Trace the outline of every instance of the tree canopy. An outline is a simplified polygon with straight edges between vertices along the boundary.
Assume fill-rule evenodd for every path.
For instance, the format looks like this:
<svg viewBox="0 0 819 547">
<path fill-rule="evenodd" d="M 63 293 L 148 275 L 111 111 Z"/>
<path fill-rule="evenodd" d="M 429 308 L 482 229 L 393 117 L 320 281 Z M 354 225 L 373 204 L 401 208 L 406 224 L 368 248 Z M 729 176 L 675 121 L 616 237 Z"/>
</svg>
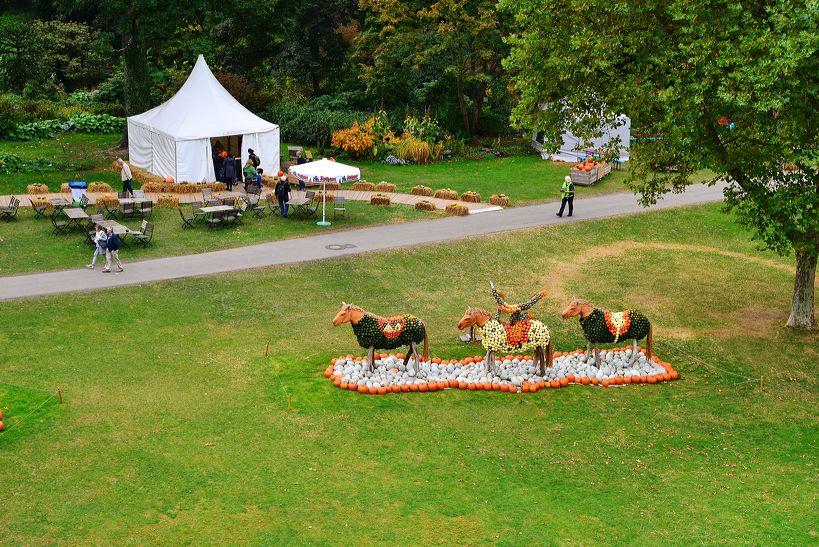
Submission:
<svg viewBox="0 0 819 547">
<path fill-rule="evenodd" d="M 588 138 L 604 122 L 623 112 L 643 131 L 661 135 L 660 139 L 634 142 L 631 153 L 632 170 L 628 184 L 649 205 L 666 192 L 683 190 L 693 169 L 710 169 L 728 183 L 725 204 L 762 244 L 781 253 L 796 252 L 797 272 L 789 325 L 811 327 L 814 320 L 814 291 L 816 259 L 819 248 L 819 118 L 819 3 L 772 0 L 752 3 L 709 0 L 694 3 L 683 0 L 636 2 L 625 0 L 502 0 L 501 5 L 514 16 L 518 31 L 508 40 L 513 48 L 507 61 L 519 99 L 512 115 L 519 126 L 546 131 L 552 145 L 565 128 Z"/>
</svg>

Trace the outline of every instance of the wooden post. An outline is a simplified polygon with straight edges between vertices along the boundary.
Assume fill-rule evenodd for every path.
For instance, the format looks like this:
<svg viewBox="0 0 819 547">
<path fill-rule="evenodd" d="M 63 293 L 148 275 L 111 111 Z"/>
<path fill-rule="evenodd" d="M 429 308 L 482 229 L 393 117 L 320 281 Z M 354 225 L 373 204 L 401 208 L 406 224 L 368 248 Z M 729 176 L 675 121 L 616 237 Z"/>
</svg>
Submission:
<svg viewBox="0 0 819 547">
<path fill-rule="evenodd" d="M 522 403 L 522 393 L 523 395 L 522 387 L 519 392 L 519 403 Z"/>
<path fill-rule="evenodd" d="M 58 386 L 57 391 L 58 391 L 59 401 L 60 404 L 63 404 L 63 399 L 61 390 L 60 386 Z"/>
<path fill-rule="evenodd" d="M 292 395 L 288 395 L 288 411 L 292 409 L 291 403 Z"/>
<path fill-rule="evenodd" d="M 265 344 L 264 353 L 264 357 L 268 357 L 269 351 L 269 341 Z"/>
<path fill-rule="evenodd" d="M 759 384 L 760 391 L 764 391 L 764 376 L 761 376 L 760 379 L 760 386 Z"/>
</svg>

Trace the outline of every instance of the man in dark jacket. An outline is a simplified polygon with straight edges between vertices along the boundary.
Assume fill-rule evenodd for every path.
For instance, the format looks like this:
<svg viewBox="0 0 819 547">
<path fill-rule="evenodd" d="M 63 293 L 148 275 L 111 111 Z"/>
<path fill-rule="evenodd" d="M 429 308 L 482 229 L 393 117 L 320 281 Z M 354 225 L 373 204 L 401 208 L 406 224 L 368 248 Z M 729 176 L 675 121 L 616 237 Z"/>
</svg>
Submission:
<svg viewBox="0 0 819 547">
<path fill-rule="evenodd" d="M 289 206 L 289 196 L 291 189 L 286 175 L 282 175 L 281 179 L 277 183 L 274 192 L 278 201 L 282 217 L 287 217 Z"/>
<path fill-rule="evenodd" d="M 124 271 L 118 254 L 121 244 L 119 237 L 114 233 L 112 228 L 108 227 L 107 232 L 106 259 L 105 269 L 102 269 L 103 273 L 110 273 L 111 261 L 113 257 L 118 267 L 117 272 L 121 272 Z"/>
<path fill-rule="evenodd" d="M 231 191 L 236 179 L 236 168 L 235 159 L 231 156 L 227 156 L 224 161 L 224 181 L 226 185 L 227 190 Z"/>
<path fill-rule="evenodd" d="M 255 154 L 253 149 L 248 149 L 248 157 L 253 163 L 254 168 L 258 168 L 261 162 L 259 157 Z"/>
</svg>

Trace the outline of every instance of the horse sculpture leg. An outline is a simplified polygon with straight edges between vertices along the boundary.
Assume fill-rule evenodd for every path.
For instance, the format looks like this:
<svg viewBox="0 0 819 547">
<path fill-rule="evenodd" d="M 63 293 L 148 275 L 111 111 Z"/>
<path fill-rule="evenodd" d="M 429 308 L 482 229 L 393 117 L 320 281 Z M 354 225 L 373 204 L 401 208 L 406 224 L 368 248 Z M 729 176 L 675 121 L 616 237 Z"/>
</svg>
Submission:
<svg viewBox="0 0 819 547">
<path fill-rule="evenodd" d="M 371 372 L 374 368 L 374 347 L 370 346 L 368 350 L 368 368 Z"/>
<path fill-rule="evenodd" d="M 600 364 L 599 346 L 598 342 L 594 342 L 594 360 L 595 366 L 599 368 Z"/>
<path fill-rule="evenodd" d="M 632 355 L 629 362 L 630 365 L 634 363 L 636 361 L 638 353 L 638 343 L 637 338 L 633 339 L 632 351 Z"/>
<path fill-rule="evenodd" d="M 541 377 L 545 375 L 545 361 L 543 348 L 541 346 L 537 346 L 535 350 L 535 364 L 538 368 L 539 374 Z"/>
<path fill-rule="evenodd" d="M 420 362 L 417 343 L 413 341 L 410 346 L 410 350 L 413 356 L 415 362 L 415 366 L 418 367 L 420 366 Z M 405 360 L 409 358 L 408 354 Z"/>
<path fill-rule="evenodd" d="M 586 352 L 585 352 L 587 363 L 591 356 L 591 343 L 592 342 L 588 341 L 587 342 Z"/>
<path fill-rule="evenodd" d="M 488 350 L 485 358 L 487 370 L 489 372 L 495 372 L 495 365 L 494 350 Z"/>
</svg>

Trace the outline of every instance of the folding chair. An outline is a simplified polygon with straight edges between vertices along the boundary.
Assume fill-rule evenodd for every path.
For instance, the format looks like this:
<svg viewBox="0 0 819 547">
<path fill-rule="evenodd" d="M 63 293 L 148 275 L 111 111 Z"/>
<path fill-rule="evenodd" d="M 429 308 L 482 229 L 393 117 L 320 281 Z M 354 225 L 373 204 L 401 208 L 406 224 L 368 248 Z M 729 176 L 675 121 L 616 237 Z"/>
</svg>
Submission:
<svg viewBox="0 0 819 547">
<path fill-rule="evenodd" d="M 19 205 L 19 199 L 13 196 L 12 196 L 9 202 L 9 206 L 5 207 L 0 207 L 0 218 L 8 220 L 16 220 L 16 216 L 18 211 Z"/>
<path fill-rule="evenodd" d="M 133 193 L 133 197 L 136 198 L 143 198 L 145 197 L 145 193 L 144 190 L 134 190 Z"/>
<path fill-rule="evenodd" d="M 154 224 L 143 221 L 143 228 L 140 232 L 131 234 L 134 239 L 145 247 L 152 246 L 152 240 L 154 229 Z"/>
<path fill-rule="evenodd" d="M 208 225 L 209 229 L 213 229 L 217 227 L 222 225 L 223 215 L 223 211 L 217 211 L 212 213 L 210 217 L 205 219 L 205 221 Z"/>
<path fill-rule="evenodd" d="M 29 198 L 30 203 L 31 207 L 35 214 L 35 218 L 46 218 L 46 212 L 48 209 L 48 204 L 43 203 L 37 204 L 34 203 L 33 199 Z"/>
<path fill-rule="evenodd" d="M 189 216 L 184 213 L 181 207 L 179 207 L 178 210 L 183 222 L 183 228 L 191 228 L 195 227 L 193 223 L 197 220 L 193 214 Z"/>
<path fill-rule="evenodd" d="M 281 212 L 278 206 L 278 203 L 273 194 L 267 194 L 266 197 L 267 205 L 269 209 L 268 214 L 269 216 L 280 215 Z"/>
<path fill-rule="evenodd" d="M 120 207 L 121 207 L 121 214 L 123 218 L 129 218 L 135 216 L 136 212 L 134 203 L 122 203 Z"/>
<path fill-rule="evenodd" d="M 152 214 L 153 202 L 149 200 L 150 201 L 145 201 L 140 204 L 139 208 L 139 212 L 143 219 L 147 218 L 151 218 Z"/>
<path fill-rule="evenodd" d="M 105 212 L 105 216 L 110 219 L 117 219 L 120 215 L 120 211 L 118 207 L 114 207 L 107 201 L 103 202 L 103 207 Z"/>
<path fill-rule="evenodd" d="M 334 196 L 333 211 L 334 219 L 340 216 L 346 216 L 345 197 L 338 196 Z"/>
<path fill-rule="evenodd" d="M 67 233 L 68 227 L 68 222 L 64 220 L 56 220 L 61 213 L 55 210 L 50 217 L 53 228 L 53 234 L 63 234 Z"/>
</svg>

